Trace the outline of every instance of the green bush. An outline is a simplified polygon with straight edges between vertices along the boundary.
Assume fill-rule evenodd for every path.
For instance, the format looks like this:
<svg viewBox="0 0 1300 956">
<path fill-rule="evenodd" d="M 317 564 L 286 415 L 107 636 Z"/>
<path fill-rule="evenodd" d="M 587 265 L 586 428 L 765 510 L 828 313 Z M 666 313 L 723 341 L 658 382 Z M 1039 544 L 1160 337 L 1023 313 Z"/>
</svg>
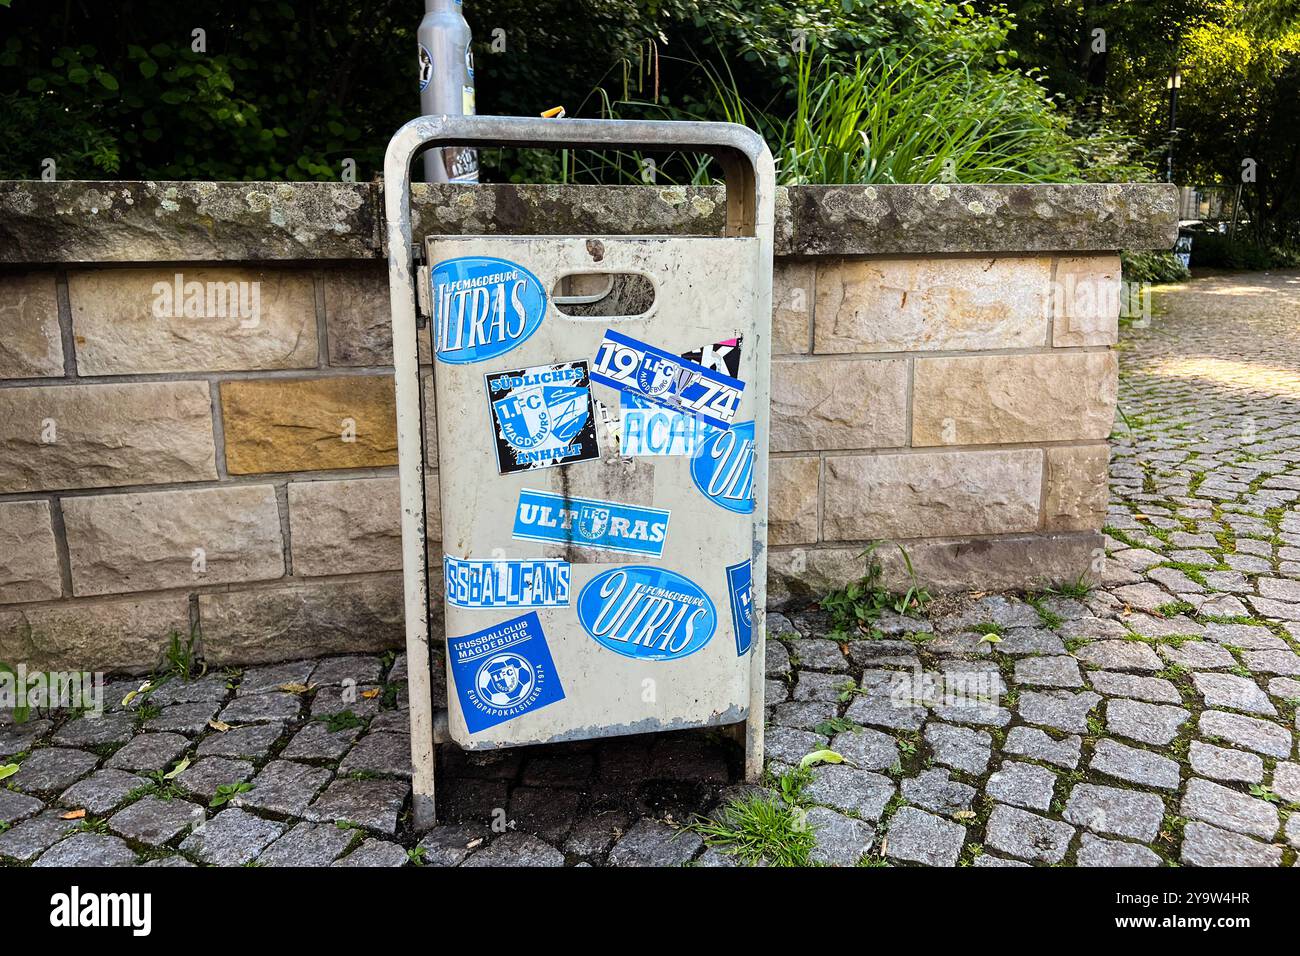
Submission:
<svg viewBox="0 0 1300 956">
<path fill-rule="evenodd" d="M 1190 275 L 1188 268 L 1171 252 L 1126 252 L 1121 253 L 1122 273 L 1123 279 L 1128 282 L 1172 283 L 1187 280 Z"/>
<path fill-rule="evenodd" d="M 839 167 L 848 181 L 883 182 L 1133 178 L 1131 143 L 1099 127 L 1075 128 L 1035 76 L 1019 70 L 1009 39 L 1016 22 L 1003 9 L 933 0 L 801 0 L 797 5 L 760 0 L 604 0 L 576 5 L 555 0 L 479 0 L 465 7 L 475 33 L 476 84 L 480 111 L 528 116 L 562 103 L 570 116 L 617 115 L 747 121 L 767 135 L 789 181 L 831 181 Z M 414 49 L 420 5 L 368 5 L 342 0 L 292 4 L 278 0 L 206 0 L 201 15 L 173 0 L 136 0 L 131 4 L 47 4 L 32 0 L 0 4 L 0 178 L 36 177 L 46 156 L 56 160 L 59 179 L 110 177 L 138 179 L 338 179 L 348 158 L 363 182 L 379 170 L 390 133 L 418 111 Z M 515 181 L 641 181 L 635 158 L 484 149 L 484 179 Z M 869 82 L 869 144 L 844 143 L 835 109 L 852 105 L 852 82 Z M 717 173 L 693 156 L 655 164 L 660 182 L 699 182 Z M 192 49 L 191 30 L 206 27 L 206 51 Z M 492 47 L 496 27 L 506 29 L 504 51 Z M 817 57 L 801 59 L 794 38 Z M 837 75 L 848 78 L 823 102 Z M 959 134 L 948 143 L 944 123 Z"/>
<path fill-rule="evenodd" d="M 1140 170 L 1128 167 L 1085 165 L 1082 145 L 1067 131 L 1067 120 L 1033 78 L 1012 70 L 977 68 L 957 60 L 927 56 L 925 50 L 884 51 L 846 66 L 827 56 L 815 71 L 808 56 L 799 63 L 796 113 L 770 136 L 781 180 L 786 183 L 973 183 L 1078 181 L 1093 178 L 1126 178 Z M 1121 142 L 1112 138 L 1121 155 L 1128 155 Z"/>
</svg>

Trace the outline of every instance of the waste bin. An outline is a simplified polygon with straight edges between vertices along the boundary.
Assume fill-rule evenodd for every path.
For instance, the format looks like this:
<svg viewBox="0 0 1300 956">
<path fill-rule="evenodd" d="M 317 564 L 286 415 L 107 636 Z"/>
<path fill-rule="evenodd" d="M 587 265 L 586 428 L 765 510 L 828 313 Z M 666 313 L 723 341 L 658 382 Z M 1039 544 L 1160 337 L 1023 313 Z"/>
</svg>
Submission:
<svg viewBox="0 0 1300 956">
<path fill-rule="evenodd" d="M 389 146 L 385 178 L 398 414 L 416 825 L 433 823 L 433 715 L 428 689 L 428 588 L 439 588 L 444 608 L 448 686 L 447 734 L 463 749 L 483 749 L 694 727 L 745 724 L 747 777 L 762 772 L 762 617 L 765 565 L 773 198 L 772 161 L 760 137 L 744 127 L 716 124 L 425 116 L 400 130 Z M 621 146 L 709 151 L 718 156 L 728 183 L 726 236 L 428 236 L 420 279 L 434 364 L 444 554 L 441 567 L 428 567 L 424 542 L 423 431 L 417 365 L 417 324 L 408 195 L 410 161 L 421 146 L 444 145 Z"/>
</svg>

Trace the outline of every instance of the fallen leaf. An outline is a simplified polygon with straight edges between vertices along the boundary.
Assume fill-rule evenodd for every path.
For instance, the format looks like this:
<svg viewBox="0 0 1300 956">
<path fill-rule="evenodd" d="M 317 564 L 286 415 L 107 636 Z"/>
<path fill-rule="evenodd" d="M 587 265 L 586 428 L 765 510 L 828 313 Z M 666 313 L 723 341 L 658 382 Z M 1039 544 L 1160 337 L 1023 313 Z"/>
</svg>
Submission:
<svg viewBox="0 0 1300 956">
<path fill-rule="evenodd" d="M 66 820 L 85 819 L 87 811 L 83 808 L 69 811 L 60 815 L 60 818 Z"/>
<path fill-rule="evenodd" d="M 176 767 L 164 775 L 164 779 L 173 779 L 181 774 L 190 766 L 191 762 L 190 757 L 184 757 Z"/>
<path fill-rule="evenodd" d="M 483 838 L 479 837 L 472 840 L 466 844 L 466 849 L 474 849 L 483 843 Z"/>
<path fill-rule="evenodd" d="M 0 781 L 17 773 L 19 769 L 19 765 L 15 763 L 0 765 Z"/>
<path fill-rule="evenodd" d="M 215 719 L 208 720 L 208 726 L 212 729 L 223 733 L 231 729 L 231 725 L 222 721 Z"/>
<path fill-rule="evenodd" d="M 1135 520 L 1142 521 L 1151 521 L 1150 517 L 1144 514 L 1136 513 L 1133 516 Z"/>
<path fill-rule="evenodd" d="M 800 766 L 802 770 L 820 763 L 839 764 L 844 762 L 844 758 L 838 753 L 832 750 L 826 749 L 821 749 L 808 754 L 801 759 Z"/>
<path fill-rule="evenodd" d="M 984 643 L 989 643 L 994 644 L 1002 642 L 1002 638 L 995 633 L 987 633 L 982 636 L 977 643 L 981 644 Z"/>
<path fill-rule="evenodd" d="M 963 810 L 953 813 L 954 819 L 963 820 L 972 819 L 976 817 L 976 812 L 969 810 Z"/>
<path fill-rule="evenodd" d="M 287 683 L 278 685 L 278 689 L 287 693 L 298 695 L 308 692 L 311 688 L 308 685 L 300 683 Z"/>
<path fill-rule="evenodd" d="M 377 697 L 382 693 L 382 689 L 378 688 L 374 688 L 363 692 L 362 692 L 361 696 L 366 699 L 373 699 Z"/>
<path fill-rule="evenodd" d="M 152 690 L 152 681 L 146 681 L 138 688 L 128 693 L 122 700 L 121 706 L 126 707 L 138 696 Z"/>
</svg>

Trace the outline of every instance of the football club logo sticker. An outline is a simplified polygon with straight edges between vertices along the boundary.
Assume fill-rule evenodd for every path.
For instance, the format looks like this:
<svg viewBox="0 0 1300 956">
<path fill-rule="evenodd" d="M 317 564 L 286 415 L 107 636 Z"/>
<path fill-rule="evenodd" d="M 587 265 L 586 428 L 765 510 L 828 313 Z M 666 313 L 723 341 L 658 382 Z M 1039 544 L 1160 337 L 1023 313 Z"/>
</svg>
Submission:
<svg viewBox="0 0 1300 956">
<path fill-rule="evenodd" d="M 716 630 L 717 616 L 715 607 L 704 591 L 693 582 L 678 573 L 650 566 L 632 565 L 606 571 L 589 581 L 579 594 L 576 609 L 580 624 L 595 641 L 620 655 L 641 660 L 677 660 L 693 654 L 707 644 Z"/>
<path fill-rule="evenodd" d="M 738 656 L 742 656 L 751 649 L 753 638 L 753 622 L 752 565 L 750 560 L 726 568 L 727 580 Z"/>
<path fill-rule="evenodd" d="M 565 695 L 536 612 L 529 613 L 468 635 L 448 638 L 448 655 L 452 679 L 468 729 L 475 733 L 564 699 Z"/>
<path fill-rule="evenodd" d="M 714 433 L 704 444 L 700 452 L 691 462 L 691 476 L 696 487 L 718 506 L 735 513 L 748 514 L 754 512 L 753 477 L 755 438 L 755 423 L 751 421 L 736 424 L 726 431 Z"/>
<path fill-rule="evenodd" d="M 485 382 L 496 434 L 496 454 L 499 473 L 505 474 L 599 458 L 593 406 L 585 361 L 508 371 L 486 375 Z"/>
<path fill-rule="evenodd" d="M 656 405 L 692 414 L 721 429 L 727 429 L 735 417 L 744 388 L 744 382 L 611 330 L 607 330 L 591 369 L 592 381 L 644 398 Z"/>
<path fill-rule="evenodd" d="M 541 325 L 546 307 L 546 294 L 538 278 L 523 267 L 509 261 L 490 257 L 462 257 L 439 262 L 431 272 L 431 297 L 436 360 L 451 364 L 465 364 L 489 360 L 512 350 L 531 336 Z"/>
<path fill-rule="evenodd" d="M 534 559 L 508 560 L 487 560 L 459 559 L 444 555 L 445 596 L 447 604 L 463 608 L 566 607 L 570 604 L 569 592 L 571 567 L 567 561 Z"/>
<path fill-rule="evenodd" d="M 660 558 L 665 543 L 670 515 L 668 510 L 526 490 L 521 490 L 513 530 L 513 538 L 577 546 Z"/>
</svg>

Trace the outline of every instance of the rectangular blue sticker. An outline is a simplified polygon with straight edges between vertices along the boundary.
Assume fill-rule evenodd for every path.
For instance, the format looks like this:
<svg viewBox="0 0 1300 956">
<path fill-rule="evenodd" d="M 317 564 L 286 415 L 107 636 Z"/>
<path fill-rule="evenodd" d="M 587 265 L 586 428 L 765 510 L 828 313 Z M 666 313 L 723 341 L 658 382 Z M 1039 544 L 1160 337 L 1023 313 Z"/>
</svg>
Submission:
<svg viewBox="0 0 1300 956">
<path fill-rule="evenodd" d="M 448 604 L 463 608 L 566 607 L 570 604 L 569 594 L 571 567 L 567 561 L 537 559 L 501 560 L 460 559 L 444 555 L 445 598 Z"/>
<path fill-rule="evenodd" d="M 451 676 L 468 730 L 475 733 L 564 699 L 565 695 L 536 611 L 467 635 L 447 638 Z"/>
<path fill-rule="evenodd" d="M 726 568 L 733 623 L 738 657 L 749 651 L 753 641 L 752 588 L 752 562 L 748 560 Z"/>
<path fill-rule="evenodd" d="M 642 397 L 656 405 L 693 414 L 721 429 L 727 429 L 736 416 L 744 386 L 743 382 L 612 330 L 607 330 L 591 369 L 591 381 Z"/>
<path fill-rule="evenodd" d="M 695 415 L 655 405 L 638 396 L 629 393 L 624 395 L 621 404 L 622 444 L 621 453 L 625 456 L 697 456 L 708 438 L 719 433 L 718 429 Z"/>
<path fill-rule="evenodd" d="M 513 530 L 513 538 L 580 546 L 624 553 L 660 557 L 664 548 L 670 511 L 621 503 L 559 495 L 525 489 L 521 490 Z"/>
</svg>

